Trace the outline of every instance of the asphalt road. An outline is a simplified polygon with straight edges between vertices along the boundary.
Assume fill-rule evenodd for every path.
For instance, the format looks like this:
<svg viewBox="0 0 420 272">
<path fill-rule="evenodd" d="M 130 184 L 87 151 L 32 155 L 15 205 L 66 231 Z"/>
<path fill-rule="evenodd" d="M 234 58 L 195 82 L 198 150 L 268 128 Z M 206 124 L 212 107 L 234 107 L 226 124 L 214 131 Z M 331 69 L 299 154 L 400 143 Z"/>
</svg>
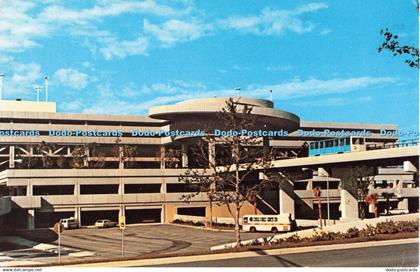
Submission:
<svg viewBox="0 0 420 272">
<path fill-rule="evenodd" d="M 159 224 L 157 225 L 146 225 L 128 226 L 125 232 L 124 245 L 125 243 L 125 256 L 138 256 L 147 253 L 190 253 L 200 251 L 207 251 L 212 246 L 234 241 L 234 232 L 219 232 L 174 225 Z M 92 228 L 90 229 L 78 229 L 65 231 L 62 236 L 62 245 L 69 247 L 97 252 L 103 257 L 120 256 L 121 252 L 121 231 L 119 228 L 99 229 Z M 242 239 L 249 239 L 273 235 L 270 233 L 242 233 Z"/>
<path fill-rule="evenodd" d="M 419 243 L 407 244 L 348 249 L 313 252 L 276 255 L 265 255 L 262 251 L 260 257 L 240 258 L 211 261 L 207 261 L 161 265 L 168 267 L 417 267 L 419 263 Z"/>
<path fill-rule="evenodd" d="M 184 254 L 208 251 L 211 246 L 234 242 L 234 232 L 229 232 L 213 231 L 176 225 L 160 224 L 154 225 L 128 225 L 124 237 L 124 248 L 125 256 L 140 256 L 144 254 L 150 253 L 162 255 L 167 254 Z M 78 229 L 66 230 L 62 233 L 61 240 L 61 246 L 80 250 L 93 252 L 97 254 L 96 258 L 117 257 L 121 256 L 121 230 L 117 228 L 98 229 L 96 228 Z M 57 238 L 43 239 L 43 232 L 38 232 L 34 230 L 26 233 L 25 238 L 51 244 L 57 244 Z M 246 240 L 266 236 L 271 236 L 273 233 L 242 233 L 242 238 Z M 43 257 L 38 254 L 35 261 L 46 262 L 50 262 L 52 257 L 48 254 Z M 18 255 L 20 259 L 29 259 L 34 260 L 31 253 L 24 257 L 24 251 L 20 251 Z M 17 256 L 16 251 L 9 251 L 2 254 L 9 256 Z"/>
</svg>

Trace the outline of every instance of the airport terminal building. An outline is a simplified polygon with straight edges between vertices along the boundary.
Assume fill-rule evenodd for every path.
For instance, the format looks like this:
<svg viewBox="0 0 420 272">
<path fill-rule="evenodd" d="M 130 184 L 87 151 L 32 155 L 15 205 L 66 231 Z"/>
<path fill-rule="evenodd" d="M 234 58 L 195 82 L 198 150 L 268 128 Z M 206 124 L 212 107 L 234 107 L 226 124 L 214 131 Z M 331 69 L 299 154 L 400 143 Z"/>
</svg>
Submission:
<svg viewBox="0 0 420 272">
<path fill-rule="evenodd" d="M 170 223 L 182 215 L 210 217 L 207 193 L 201 193 L 186 203 L 181 197 L 190 189 L 178 179 L 188 168 L 200 168 L 192 150 L 205 123 L 217 126 L 217 114 L 225 107 L 227 97 L 189 100 L 171 105 L 151 107 L 148 116 L 81 114 L 56 112 L 56 105 L 52 102 L 38 102 L 1 100 L 0 106 L 0 227 L 5 228 L 35 228 L 50 227 L 60 219 L 72 217 L 79 219 L 81 225 L 92 225 L 97 219 L 109 219 L 117 221 L 119 212 L 125 215 L 127 224 L 159 222 Z M 255 130 L 277 131 L 275 135 L 262 136 L 262 145 L 256 148 L 275 150 L 277 155 L 274 162 L 272 171 L 303 172 L 299 179 L 291 181 L 287 188 L 278 188 L 261 193 L 253 203 L 247 203 L 242 210 L 243 214 L 273 214 L 291 212 L 296 219 L 317 219 L 317 203 L 312 190 L 319 186 L 323 191 L 320 199 L 323 204 L 328 202 L 330 218 L 336 220 L 347 220 L 357 217 L 358 201 L 347 192 L 343 183 L 348 178 L 345 174 L 356 165 L 373 167 L 373 182 L 369 188 L 371 192 L 377 192 L 379 212 L 393 210 L 407 213 L 418 211 L 418 149 L 415 142 L 406 145 L 400 143 L 395 133 L 398 129 L 396 125 L 319 122 L 301 121 L 298 115 L 274 108 L 273 101 L 248 98 L 237 98 L 236 103 L 252 107 L 252 114 L 256 116 Z M 323 150 L 335 144 L 328 139 L 338 139 L 345 131 L 357 131 L 364 142 L 364 149 L 360 152 L 348 150 L 334 154 L 310 154 L 311 150 Z M 211 215 L 217 218 L 230 217 L 226 207 L 214 205 Z M 199 133 L 189 135 L 168 133 L 175 131 Z M 319 169 L 325 169 L 329 174 L 323 177 Z M 208 150 L 219 148 L 210 145 Z M 321 205 L 325 215 L 326 205 Z"/>
</svg>

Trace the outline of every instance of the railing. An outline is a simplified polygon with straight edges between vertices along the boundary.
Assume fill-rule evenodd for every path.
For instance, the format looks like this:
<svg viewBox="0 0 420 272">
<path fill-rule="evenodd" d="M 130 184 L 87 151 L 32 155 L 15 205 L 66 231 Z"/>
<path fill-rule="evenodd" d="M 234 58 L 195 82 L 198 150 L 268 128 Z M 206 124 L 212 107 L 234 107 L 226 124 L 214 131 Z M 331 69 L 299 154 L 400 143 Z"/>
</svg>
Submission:
<svg viewBox="0 0 420 272">
<path fill-rule="evenodd" d="M 419 142 L 419 140 L 417 139 L 407 139 L 409 140 L 404 140 L 396 142 L 380 144 L 366 144 L 366 150 L 389 149 L 392 148 L 407 147 L 414 146 L 418 146 Z"/>
</svg>

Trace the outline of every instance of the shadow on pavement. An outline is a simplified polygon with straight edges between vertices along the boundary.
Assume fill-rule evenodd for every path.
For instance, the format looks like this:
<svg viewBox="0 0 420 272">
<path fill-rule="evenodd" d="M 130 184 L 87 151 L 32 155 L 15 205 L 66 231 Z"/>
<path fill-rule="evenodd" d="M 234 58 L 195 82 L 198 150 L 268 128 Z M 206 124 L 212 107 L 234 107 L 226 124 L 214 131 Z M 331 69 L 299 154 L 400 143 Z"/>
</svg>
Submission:
<svg viewBox="0 0 420 272">
<path fill-rule="evenodd" d="M 298 264 L 283 258 L 277 255 L 269 255 L 264 251 L 260 250 L 256 250 L 255 252 L 260 255 L 270 257 L 275 259 L 284 267 L 302 267 L 302 266 Z"/>
</svg>

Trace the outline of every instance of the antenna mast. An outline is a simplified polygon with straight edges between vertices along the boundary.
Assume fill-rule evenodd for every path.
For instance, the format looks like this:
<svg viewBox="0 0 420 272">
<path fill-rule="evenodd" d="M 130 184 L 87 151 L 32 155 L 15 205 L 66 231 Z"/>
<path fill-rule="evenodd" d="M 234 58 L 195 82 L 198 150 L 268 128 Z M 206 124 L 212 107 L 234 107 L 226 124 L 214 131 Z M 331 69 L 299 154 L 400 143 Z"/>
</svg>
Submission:
<svg viewBox="0 0 420 272">
<path fill-rule="evenodd" d="M 239 93 L 241 89 L 238 87 L 234 89 L 236 92 L 236 96 L 239 97 Z"/>
<path fill-rule="evenodd" d="M 35 92 L 36 90 L 37 96 L 37 102 L 39 102 L 39 97 L 40 99 L 39 93 L 40 95 L 40 91 L 42 88 L 42 86 L 37 85 L 35 86 L 34 87 Z"/>
</svg>

